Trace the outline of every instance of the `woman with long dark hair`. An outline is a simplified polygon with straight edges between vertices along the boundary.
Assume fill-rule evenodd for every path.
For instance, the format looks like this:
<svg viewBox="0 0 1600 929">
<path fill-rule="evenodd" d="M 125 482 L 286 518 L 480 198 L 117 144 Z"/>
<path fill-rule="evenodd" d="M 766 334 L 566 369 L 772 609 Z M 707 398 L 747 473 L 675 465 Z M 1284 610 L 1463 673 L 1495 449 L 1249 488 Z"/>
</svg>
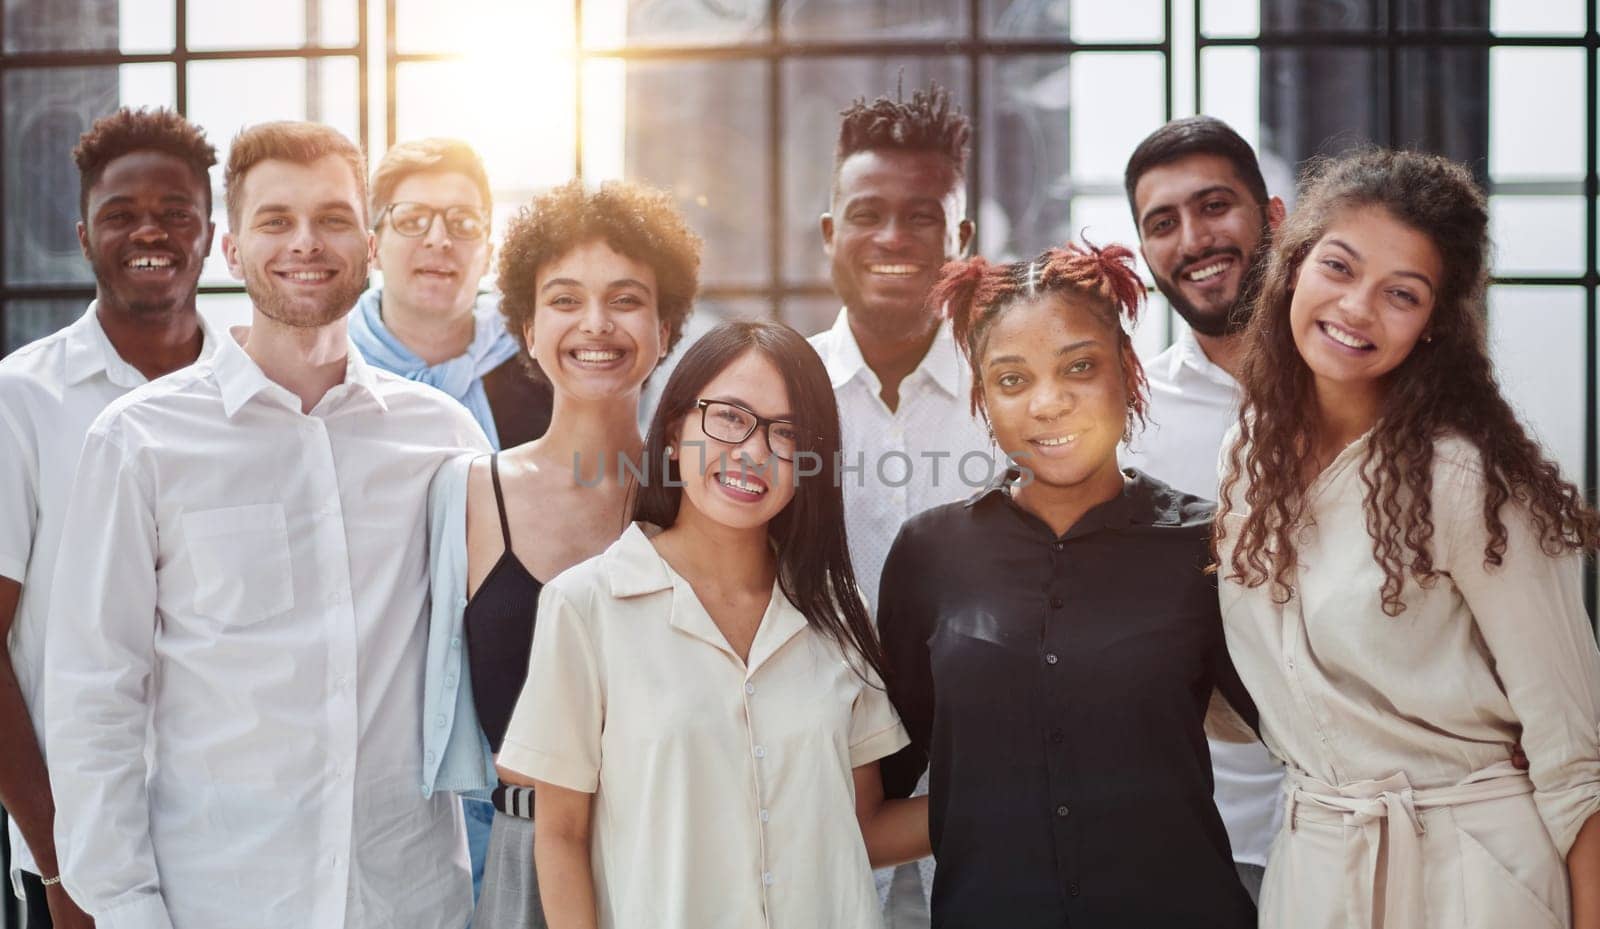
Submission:
<svg viewBox="0 0 1600 929">
<path fill-rule="evenodd" d="M 1288 767 L 1285 823 L 1270 855 L 1261 901 L 1263 927 L 1279 927 L 1600 927 L 1600 657 L 1582 604 L 1577 561 L 1600 544 L 1600 519 L 1525 430 L 1499 391 L 1485 347 L 1484 298 L 1489 253 L 1486 199 L 1465 168 L 1436 156 L 1367 150 L 1327 161 L 1308 174 L 1297 207 L 1277 233 L 1248 335 L 1241 424 L 1225 447 L 1218 549 L 1228 647 L 1260 710 L 1263 737 Z M 1521 772 L 1512 759 L 1519 740 L 1532 768 Z"/>
<path fill-rule="evenodd" d="M 668 381 L 648 433 L 633 525 L 607 551 L 548 582 L 542 594 L 528 678 L 497 761 L 505 779 L 536 784 L 536 855 L 546 914 L 552 928 L 707 929 L 759 926 L 867 927 L 879 920 L 868 856 L 889 858 L 914 841 L 920 804 L 879 804 L 877 761 L 905 744 L 905 735 L 882 688 L 880 651 L 849 562 L 840 490 L 831 473 L 841 441 L 838 416 L 826 370 L 802 336 L 776 324 L 749 322 L 720 325 L 690 347 Z"/>
<path fill-rule="evenodd" d="M 475 929 L 539 929 L 545 925 L 532 858 L 534 827 L 531 791 L 495 782 L 490 753 L 498 751 L 528 669 L 529 653 L 539 615 L 534 608 L 544 582 L 613 544 L 627 524 L 631 475 L 643 449 L 637 418 L 641 386 L 680 336 L 696 287 L 700 245 L 665 192 L 616 181 L 592 190 L 575 181 L 537 196 L 510 224 L 501 251 L 499 270 L 500 308 L 530 374 L 551 384 L 553 401 L 549 430 L 540 438 L 489 456 L 464 456 L 441 467 L 430 491 L 434 614 L 430 634 L 423 747 L 426 789 L 492 788 L 493 815 L 483 884 L 473 921 Z"/>
<path fill-rule="evenodd" d="M 1172 929 L 1243 929 L 1254 925 L 1253 906 L 1234 869 L 1226 831 L 1212 800 L 1212 774 L 1204 728 L 1215 689 L 1249 713 L 1224 647 L 1213 576 L 1206 573 L 1212 505 L 1117 464 L 1117 443 L 1139 426 L 1145 406 L 1144 375 L 1123 321 L 1132 324 L 1144 294 L 1128 248 L 1066 245 L 1027 261 L 993 266 L 979 258 L 947 265 L 930 299 L 948 307 L 958 345 L 974 370 L 972 404 L 1017 469 L 999 474 L 971 500 L 931 509 L 906 522 L 890 551 L 882 577 L 879 618 L 892 693 L 912 744 L 882 767 L 890 795 L 904 795 L 929 768 L 930 831 L 936 860 L 931 916 L 936 929 Z"/>
</svg>

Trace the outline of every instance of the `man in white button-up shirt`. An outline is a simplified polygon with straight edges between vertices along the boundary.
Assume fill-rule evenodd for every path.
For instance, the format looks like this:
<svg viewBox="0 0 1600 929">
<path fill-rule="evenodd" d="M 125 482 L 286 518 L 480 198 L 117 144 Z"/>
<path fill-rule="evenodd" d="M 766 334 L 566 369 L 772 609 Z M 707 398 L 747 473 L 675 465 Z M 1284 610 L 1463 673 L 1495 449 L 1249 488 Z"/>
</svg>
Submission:
<svg viewBox="0 0 1600 929">
<path fill-rule="evenodd" d="M 1269 196 L 1256 156 L 1247 143 L 1222 121 L 1199 115 L 1173 121 L 1146 138 L 1131 157 L 1124 178 L 1144 257 L 1157 287 L 1188 325 L 1173 345 L 1145 366 L 1149 387 L 1149 426 L 1125 448 L 1121 460 L 1185 492 L 1215 500 L 1218 487 L 1216 464 L 1224 434 L 1237 418 L 1240 389 L 1236 380 L 1254 281 L 1274 229 L 1285 215 L 1282 200 Z M 1259 892 L 1268 850 L 1280 817 L 1282 768 L 1259 742 L 1241 744 L 1211 741 L 1216 803 L 1226 826 L 1239 875 L 1254 898 Z"/>
<path fill-rule="evenodd" d="M 65 885 L 105 929 L 248 929 L 252 927 L 459 928 L 469 916 L 470 886 L 458 804 L 447 794 L 421 795 L 421 706 L 427 602 L 425 498 L 435 466 L 465 448 L 487 450 L 487 441 L 466 410 L 440 392 L 369 367 L 349 344 L 345 317 L 364 286 L 371 251 L 360 150 L 330 128 L 305 123 L 276 123 L 250 128 L 234 140 L 225 176 L 230 231 L 222 243 L 232 273 L 243 279 L 253 304 L 253 324 L 206 361 L 114 401 L 89 430 L 61 540 L 75 557 L 57 571 L 47 635 L 46 747 L 57 804 L 56 837 Z"/>
<path fill-rule="evenodd" d="M 810 338 L 829 371 L 841 415 L 844 465 L 839 476 L 843 486 L 848 542 L 856 576 L 871 607 L 876 608 L 881 570 L 891 544 L 905 519 L 926 509 L 965 498 L 986 486 L 995 463 L 986 429 L 971 415 L 971 374 L 960 357 L 941 307 L 926 305 L 943 263 L 963 256 L 976 228 L 966 217 L 965 174 L 971 128 L 967 117 L 952 107 L 947 91 L 935 85 L 904 100 L 859 101 L 844 111 L 836 151 L 831 208 L 820 220 L 834 286 L 844 305 L 832 328 Z M 921 866 L 921 893 L 917 893 L 917 865 L 903 866 L 889 895 L 888 929 L 927 927 L 932 860 Z M 887 871 L 879 873 L 880 892 L 886 891 Z"/>
<path fill-rule="evenodd" d="M 96 279 L 96 299 L 76 322 L 12 353 L 0 363 L 0 649 L 0 801 L 11 815 L 12 887 L 24 900 L 29 929 L 82 927 L 90 921 L 61 886 L 52 829 L 53 805 L 41 747 L 45 627 L 62 523 L 84 434 L 105 405 L 150 379 L 188 365 L 212 349 L 195 307 L 196 284 L 213 237 L 208 169 L 217 159 L 203 132 L 173 111 L 121 110 L 97 121 L 82 137 L 73 154 L 81 176 L 79 241 Z"/>
</svg>

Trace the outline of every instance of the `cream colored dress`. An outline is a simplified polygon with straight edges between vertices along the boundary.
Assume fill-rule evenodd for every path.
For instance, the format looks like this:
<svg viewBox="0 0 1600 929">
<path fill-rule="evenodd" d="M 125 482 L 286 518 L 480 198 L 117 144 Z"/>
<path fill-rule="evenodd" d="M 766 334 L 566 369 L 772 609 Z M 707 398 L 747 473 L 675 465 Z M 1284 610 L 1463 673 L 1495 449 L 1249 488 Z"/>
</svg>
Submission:
<svg viewBox="0 0 1600 929">
<path fill-rule="evenodd" d="M 1297 538 L 1299 573 L 1287 602 L 1275 603 L 1269 585 L 1248 588 L 1227 577 L 1243 514 L 1228 516 L 1221 551 L 1221 602 L 1230 654 L 1260 710 L 1262 735 L 1270 750 L 1286 763 L 1285 820 L 1271 850 L 1261 901 L 1262 928 L 1543 929 L 1570 925 L 1565 855 L 1587 818 L 1600 811 L 1600 654 L 1582 602 L 1579 558 L 1544 555 L 1525 510 L 1509 504 L 1500 511 L 1509 535 L 1503 566 L 1486 569 L 1480 458 L 1471 444 L 1449 437 L 1437 442 L 1432 495 L 1436 568 L 1448 574 L 1426 589 L 1409 580 L 1402 594 L 1406 610 L 1392 619 L 1381 611 L 1382 576 L 1366 529 L 1360 466 L 1366 438 L 1350 445 L 1308 490 L 1310 517 Z M 1525 775 L 1510 765 L 1511 749 L 1519 739 L 1532 767 Z"/>
</svg>

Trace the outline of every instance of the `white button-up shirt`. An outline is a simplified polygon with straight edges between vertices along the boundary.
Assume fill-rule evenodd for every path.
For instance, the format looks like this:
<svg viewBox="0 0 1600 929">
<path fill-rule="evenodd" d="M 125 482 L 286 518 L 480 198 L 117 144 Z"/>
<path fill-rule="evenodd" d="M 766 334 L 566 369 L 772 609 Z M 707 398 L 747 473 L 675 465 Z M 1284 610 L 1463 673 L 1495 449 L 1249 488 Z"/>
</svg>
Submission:
<svg viewBox="0 0 1600 929">
<path fill-rule="evenodd" d="M 1120 451 L 1122 466 L 1137 468 L 1181 491 L 1215 501 L 1218 491 L 1217 460 L 1224 436 L 1237 420 L 1241 389 L 1234 378 L 1208 358 L 1187 327 L 1173 344 L 1145 366 L 1150 398 L 1147 428 Z M 1215 786 L 1214 798 L 1227 830 L 1235 860 L 1265 867 L 1267 854 L 1281 818 L 1283 804 L 1279 792 L 1284 770 L 1259 741 L 1246 744 L 1210 741 Z"/>
<path fill-rule="evenodd" d="M 738 657 L 694 593 L 635 523 L 606 552 L 554 578 L 541 593 L 527 685 L 519 698 L 498 759 L 501 765 L 539 780 L 594 795 L 592 861 L 599 927 L 610 929 L 868 929 L 879 925 L 878 904 L 855 808 L 853 769 L 881 759 L 907 744 L 908 738 L 875 674 L 865 681 L 837 644 L 810 624 L 776 584 L 745 661 Z"/>
<path fill-rule="evenodd" d="M 0 575 L 22 584 L 21 598 L 14 613 L 8 643 L 11 662 L 36 733 L 43 732 L 43 708 L 40 698 L 45 643 L 44 632 L 62 523 L 84 435 L 93 421 L 109 403 L 147 381 L 140 372 L 121 358 L 101 327 L 94 302 L 73 323 L 0 359 Z M 37 874 L 39 869 L 14 820 L 9 825 L 13 885 L 22 870 Z M 202 322 L 202 359 L 214 349 L 213 338 Z"/>
<path fill-rule="evenodd" d="M 865 361 L 849 325 L 846 310 L 841 310 L 832 328 L 809 338 L 824 362 L 834 388 L 841 418 L 844 466 L 838 475 L 843 488 L 848 543 L 857 580 L 870 606 L 876 609 L 881 572 L 889 549 L 905 519 L 924 510 L 968 497 L 984 488 L 1003 461 L 998 459 L 982 422 L 971 413 L 971 372 L 959 354 L 947 320 L 942 324 L 921 364 L 900 383 L 897 408 L 891 411 L 881 398 L 881 382 Z"/>
<path fill-rule="evenodd" d="M 420 733 L 426 612 L 426 492 L 434 468 L 449 455 L 488 448 L 481 430 L 461 406 L 435 390 L 370 368 L 351 347 L 344 379 L 305 415 L 295 394 L 269 380 L 238 345 L 224 337 L 214 357 L 113 401 L 87 434 L 60 544 L 73 555 L 58 566 L 47 633 L 44 721 L 64 885 L 104 929 L 200 929 L 256 927 L 454 927 L 466 922 L 471 894 L 458 802 L 448 794 L 422 798 Z"/>
</svg>

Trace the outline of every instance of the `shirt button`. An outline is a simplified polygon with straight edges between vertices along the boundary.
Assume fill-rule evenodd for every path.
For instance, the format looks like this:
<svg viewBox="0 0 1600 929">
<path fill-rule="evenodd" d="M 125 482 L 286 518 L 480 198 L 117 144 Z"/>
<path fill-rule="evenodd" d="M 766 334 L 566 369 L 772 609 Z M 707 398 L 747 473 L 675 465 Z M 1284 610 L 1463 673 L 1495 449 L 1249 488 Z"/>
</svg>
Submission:
<svg viewBox="0 0 1600 929">
<path fill-rule="evenodd" d="M 766 809 L 761 809 L 759 813 L 760 822 L 767 823 L 770 821 L 770 812 Z"/>
<path fill-rule="evenodd" d="M 1063 804 L 1064 805 L 1058 805 L 1055 810 L 1057 816 L 1063 818 L 1069 815 L 1069 807 Z"/>
<path fill-rule="evenodd" d="M 436 715 L 435 727 L 444 727 L 447 721 L 445 716 L 442 714 Z"/>
<path fill-rule="evenodd" d="M 773 885 L 775 881 L 774 875 L 770 872 L 763 872 L 762 879 L 764 885 L 769 886 Z"/>
<path fill-rule="evenodd" d="M 1079 896 L 1080 890 L 1078 882 L 1069 882 L 1068 887 L 1068 896 L 1075 897 Z"/>
<path fill-rule="evenodd" d="M 760 759 L 766 757 L 766 749 L 762 746 L 757 745 L 754 749 L 753 753 L 756 758 Z"/>
<path fill-rule="evenodd" d="M 459 648 L 461 644 L 461 639 L 458 635 L 451 638 L 451 648 Z M 460 601 L 464 607 L 465 604 L 465 600 Z"/>
<path fill-rule="evenodd" d="M 455 686 L 457 681 L 455 676 L 453 674 L 447 676 L 444 682 L 446 687 L 451 687 Z"/>
<path fill-rule="evenodd" d="M 463 609 L 468 605 L 468 598 L 464 597 L 459 597 L 457 600 L 457 607 Z M 452 640 L 453 645 L 459 645 L 459 637 L 457 637 Z"/>
<path fill-rule="evenodd" d="M 1065 543 L 1061 541 L 1057 541 L 1052 544 L 1052 549 L 1057 552 L 1064 551 Z"/>
<path fill-rule="evenodd" d="M 434 752 L 430 751 L 425 754 L 425 761 L 430 764 L 434 762 L 436 756 Z"/>
<path fill-rule="evenodd" d="M 1056 609 L 1061 609 L 1064 605 L 1064 600 L 1059 597 L 1051 597 L 1050 604 L 1051 608 Z"/>
<path fill-rule="evenodd" d="M 1051 741 L 1058 744 L 1064 742 L 1064 734 L 1062 730 L 1057 729 L 1052 731 L 1051 736 Z"/>
<path fill-rule="evenodd" d="M 744 686 L 744 692 L 748 695 L 753 695 L 756 689 L 754 683 L 746 683 Z"/>
<path fill-rule="evenodd" d="M 1047 653 L 1045 656 L 1045 660 L 1048 665 L 1055 665 L 1059 662 L 1058 656 L 1054 653 Z"/>
</svg>

